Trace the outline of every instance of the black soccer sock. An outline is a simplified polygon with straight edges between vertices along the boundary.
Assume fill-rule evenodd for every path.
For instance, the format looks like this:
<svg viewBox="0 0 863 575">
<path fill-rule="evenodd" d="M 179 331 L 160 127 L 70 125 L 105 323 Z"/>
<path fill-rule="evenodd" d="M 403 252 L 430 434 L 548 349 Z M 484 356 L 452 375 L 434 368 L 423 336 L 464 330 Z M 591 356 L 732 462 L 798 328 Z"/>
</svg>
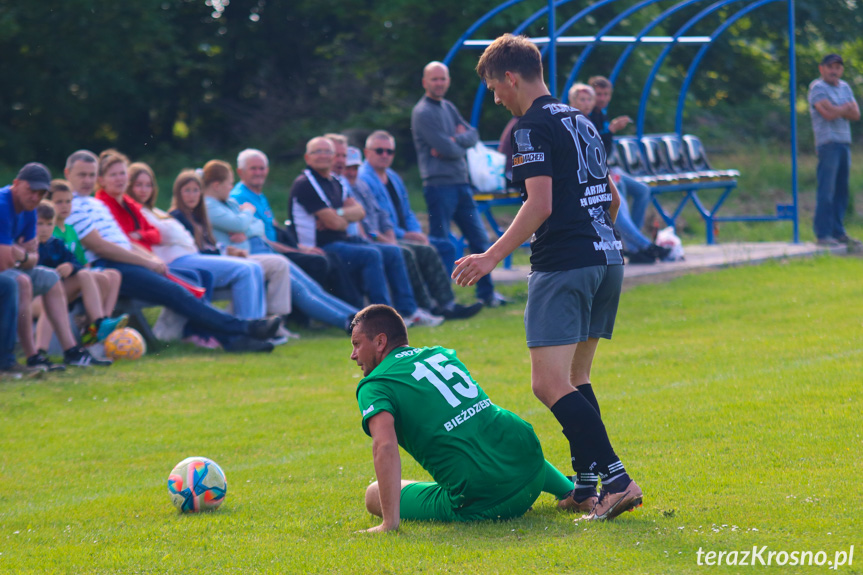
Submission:
<svg viewBox="0 0 863 575">
<path fill-rule="evenodd" d="M 577 475 L 575 483 L 580 483 L 583 476 L 586 485 L 593 478 L 589 477 L 596 474 L 604 480 L 625 473 L 625 469 L 611 446 L 604 426 L 597 412 L 580 392 L 574 391 L 560 399 L 550 409 L 561 425 L 563 433 L 570 443 L 572 466 Z"/>
<path fill-rule="evenodd" d="M 596 411 L 601 419 L 601 414 L 597 399 L 593 390 L 591 383 L 585 383 L 587 384 L 582 384 L 576 387 L 576 390 L 580 392 Z"/>
</svg>

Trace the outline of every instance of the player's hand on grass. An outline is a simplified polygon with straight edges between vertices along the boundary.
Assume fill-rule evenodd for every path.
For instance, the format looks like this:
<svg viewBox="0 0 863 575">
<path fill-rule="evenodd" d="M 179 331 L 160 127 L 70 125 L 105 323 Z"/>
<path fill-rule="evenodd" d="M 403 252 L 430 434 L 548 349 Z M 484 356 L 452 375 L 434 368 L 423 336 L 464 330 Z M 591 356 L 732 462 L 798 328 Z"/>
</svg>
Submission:
<svg viewBox="0 0 863 575">
<path fill-rule="evenodd" d="M 382 533 L 397 530 L 398 528 L 398 523 L 394 524 L 396 525 L 389 526 L 383 523 L 379 525 L 365 530 L 360 531 L 357 533 Z"/>
<path fill-rule="evenodd" d="M 491 272 L 494 269 L 498 262 L 486 252 L 481 254 L 473 254 L 460 258 L 455 262 L 456 266 L 453 272 L 452 277 L 459 286 L 466 287 L 474 285 L 480 279 Z"/>
</svg>

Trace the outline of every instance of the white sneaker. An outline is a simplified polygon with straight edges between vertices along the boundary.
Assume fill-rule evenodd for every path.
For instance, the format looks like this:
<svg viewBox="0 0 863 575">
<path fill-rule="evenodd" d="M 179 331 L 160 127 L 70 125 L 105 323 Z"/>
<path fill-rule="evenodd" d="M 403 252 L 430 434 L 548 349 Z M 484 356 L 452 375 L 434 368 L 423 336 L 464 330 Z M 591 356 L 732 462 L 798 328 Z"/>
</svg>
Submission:
<svg viewBox="0 0 863 575">
<path fill-rule="evenodd" d="M 427 311 L 426 311 L 418 307 L 414 314 L 405 319 L 406 327 L 413 327 L 419 326 L 430 327 L 435 327 L 441 325 L 444 321 L 445 317 L 433 315 Z"/>
</svg>

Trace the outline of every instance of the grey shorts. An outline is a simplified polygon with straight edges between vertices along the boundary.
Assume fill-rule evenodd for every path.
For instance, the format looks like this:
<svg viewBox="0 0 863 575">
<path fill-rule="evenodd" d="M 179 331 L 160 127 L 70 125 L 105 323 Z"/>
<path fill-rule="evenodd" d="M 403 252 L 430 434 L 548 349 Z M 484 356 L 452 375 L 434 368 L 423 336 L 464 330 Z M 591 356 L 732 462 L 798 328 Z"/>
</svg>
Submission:
<svg viewBox="0 0 863 575">
<path fill-rule="evenodd" d="M 623 265 L 595 266 L 555 272 L 531 272 L 528 278 L 528 297 L 524 318 L 528 348 L 566 345 L 585 341 L 589 338 L 611 338 L 619 302 L 623 276 Z"/>
<path fill-rule="evenodd" d="M 22 270 L 14 268 L 7 269 L 1 273 L 15 279 L 22 274 L 27 275 L 31 280 L 33 291 L 33 297 L 39 296 L 46 293 L 60 280 L 59 276 L 53 269 L 37 265 L 31 269 Z"/>
</svg>

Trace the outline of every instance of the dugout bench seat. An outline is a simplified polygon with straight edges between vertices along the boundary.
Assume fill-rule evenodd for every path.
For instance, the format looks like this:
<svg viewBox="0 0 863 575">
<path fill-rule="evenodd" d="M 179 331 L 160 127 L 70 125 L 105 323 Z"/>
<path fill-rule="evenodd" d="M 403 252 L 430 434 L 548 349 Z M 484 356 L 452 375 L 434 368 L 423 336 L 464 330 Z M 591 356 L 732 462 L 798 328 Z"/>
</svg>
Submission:
<svg viewBox="0 0 863 575">
<path fill-rule="evenodd" d="M 651 191 L 651 200 L 660 216 L 667 225 L 674 226 L 675 222 L 687 203 L 691 202 L 706 223 L 706 244 L 715 244 L 715 223 L 721 219 L 716 214 L 736 185 L 740 173 L 736 170 L 714 170 L 710 164 L 704 146 L 698 137 L 693 135 L 661 134 L 652 134 L 641 137 L 627 136 L 615 137 L 614 159 L 610 162 L 635 179 L 648 185 Z M 674 209 L 669 213 L 658 200 L 663 194 L 684 194 Z M 711 206 L 707 206 L 699 195 L 699 190 L 721 189 L 720 197 Z"/>
</svg>

